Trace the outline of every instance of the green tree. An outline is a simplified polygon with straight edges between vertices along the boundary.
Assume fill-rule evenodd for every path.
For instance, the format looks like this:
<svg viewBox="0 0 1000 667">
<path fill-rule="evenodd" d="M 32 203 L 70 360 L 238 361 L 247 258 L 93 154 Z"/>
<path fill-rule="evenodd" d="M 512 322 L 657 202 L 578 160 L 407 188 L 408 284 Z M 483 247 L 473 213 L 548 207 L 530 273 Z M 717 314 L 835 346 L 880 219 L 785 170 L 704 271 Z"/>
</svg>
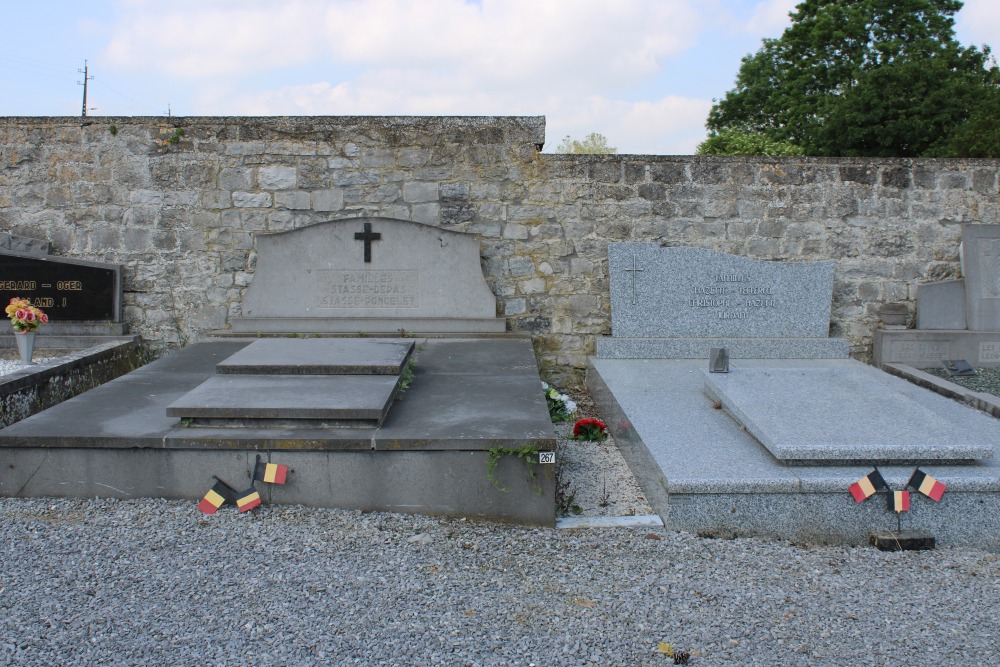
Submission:
<svg viewBox="0 0 1000 667">
<path fill-rule="evenodd" d="M 696 150 L 696 155 L 771 156 L 792 156 L 803 155 L 805 151 L 799 146 L 786 142 L 773 139 L 763 133 L 756 133 L 737 130 L 724 130 L 718 133 L 714 133 L 698 146 Z"/>
<path fill-rule="evenodd" d="M 972 115 L 969 119 L 957 127 L 951 134 L 927 151 L 926 155 L 932 157 L 960 157 L 979 158 L 1000 157 L 1000 92 L 996 92 L 989 97 Z"/>
<path fill-rule="evenodd" d="M 792 24 L 779 39 L 766 39 L 758 52 L 744 57 L 734 88 L 713 106 L 706 125 L 714 133 L 730 130 L 763 134 L 772 139 L 799 145 L 810 155 L 916 156 L 942 145 L 946 137 L 973 116 L 1000 85 L 1000 74 L 991 59 L 989 48 L 962 47 L 954 37 L 954 15 L 963 5 L 959 0 L 804 0 L 791 14 Z"/>
<path fill-rule="evenodd" d="M 607 140 L 601 133 L 589 133 L 583 141 L 573 140 L 569 135 L 565 136 L 556 149 L 556 153 L 577 154 L 616 154 L 618 149 L 607 145 Z"/>
</svg>

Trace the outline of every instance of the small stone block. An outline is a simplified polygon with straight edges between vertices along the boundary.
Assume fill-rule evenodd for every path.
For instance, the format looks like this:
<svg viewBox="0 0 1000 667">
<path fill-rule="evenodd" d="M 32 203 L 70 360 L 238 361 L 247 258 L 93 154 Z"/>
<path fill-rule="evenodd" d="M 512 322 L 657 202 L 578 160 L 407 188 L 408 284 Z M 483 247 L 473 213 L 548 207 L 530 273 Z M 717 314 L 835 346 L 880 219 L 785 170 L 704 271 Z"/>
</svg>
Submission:
<svg viewBox="0 0 1000 667">
<path fill-rule="evenodd" d="M 935 539 L 933 535 L 926 531 L 907 530 L 909 531 L 875 531 L 870 538 L 870 544 L 882 551 L 896 551 L 931 550 L 935 548 Z"/>
<path fill-rule="evenodd" d="M 723 348 L 710 348 L 709 372 L 714 373 L 729 373 L 729 359 L 727 349 L 723 347 Z"/>
<path fill-rule="evenodd" d="M 950 376 L 976 376 L 976 371 L 967 360 L 960 360 L 946 359 L 941 361 L 943 366 Z"/>
<path fill-rule="evenodd" d="M 216 373 L 223 374 L 291 375 L 400 375 L 414 349 L 414 342 L 410 340 L 381 338 L 354 339 L 350 338 L 317 338 L 313 339 L 271 338 L 256 341 L 216 365 Z"/>
</svg>

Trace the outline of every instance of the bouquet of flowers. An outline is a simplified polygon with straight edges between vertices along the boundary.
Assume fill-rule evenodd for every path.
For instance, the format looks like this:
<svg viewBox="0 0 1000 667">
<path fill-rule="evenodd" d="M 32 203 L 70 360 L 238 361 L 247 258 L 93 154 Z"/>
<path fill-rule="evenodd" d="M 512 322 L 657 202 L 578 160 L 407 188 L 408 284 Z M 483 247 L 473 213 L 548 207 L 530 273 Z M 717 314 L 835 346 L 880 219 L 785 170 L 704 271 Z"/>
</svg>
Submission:
<svg viewBox="0 0 1000 667">
<path fill-rule="evenodd" d="M 583 418 L 576 421 L 573 430 L 573 439 L 601 442 L 605 440 L 608 434 L 606 425 L 603 421 L 593 418 Z"/>
<path fill-rule="evenodd" d="M 48 316 L 40 309 L 32 305 L 29 299 L 14 297 L 6 308 L 5 311 L 11 322 L 16 333 L 21 334 L 35 331 L 40 325 L 48 322 Z"/>
<path fill-rule="evenodd" d="M 550 416 L 553 421 L 566 421 L 570 420 L 577 409 L 577 404 L 564 394 L 563 395 L 543 381 L 542 383 Z"/>
</svg>

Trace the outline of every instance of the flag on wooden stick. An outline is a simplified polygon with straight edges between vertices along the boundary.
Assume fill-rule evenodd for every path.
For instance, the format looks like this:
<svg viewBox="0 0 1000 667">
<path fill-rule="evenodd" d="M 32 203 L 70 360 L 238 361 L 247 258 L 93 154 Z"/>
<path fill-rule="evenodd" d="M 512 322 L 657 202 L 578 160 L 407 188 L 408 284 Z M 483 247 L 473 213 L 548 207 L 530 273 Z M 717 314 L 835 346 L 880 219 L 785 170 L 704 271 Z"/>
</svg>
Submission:
<svg viewBox="0 0 1000 667">
<path fill-rule="evenodd" d="M 877 490 L 882 489 L 888 490 L 888 486 L 876 467 L 872 472 L 860 479 L 849 487 L 849 490 L 856 502 L 860 503 L 876 493 Z"/>
<path fill-rule="evenodd" d="M 910 491 L 892 491 L 889 496 L 889 509 L 898 513 L 910 510 Z"/>
<path fill-rule="evenodd" d="M 946 488 L 946 486 L 928 474 L 925 473 L 916 467 L 906 486 L 913 488 L 936 502 L 939 502 Z"/>
<path fill-rule="evenodd" d="M 250 487 L 250 488 L 241 492 L 237 495 L 236 502 L 237 508 L 241 513 L 249 511 L 261 505 L 262 501 L 255 487 Z"/>
<path fill-rule="evenodd" d="M 258 460 L 256 464 L 253 480 L 274 484 L 285 484 L 287 479 L 288 467 L 287 465 L 268 463 Z"/>
<path fill-rule="evenodd" d="M 224 503 L 235 501 L 235 490 L 220 479 L 214 478 L 217 480 L 211 489 L 207 492 L 198 505 L 198 509 L 206 514 L 214 514 Z"/>
</svg>

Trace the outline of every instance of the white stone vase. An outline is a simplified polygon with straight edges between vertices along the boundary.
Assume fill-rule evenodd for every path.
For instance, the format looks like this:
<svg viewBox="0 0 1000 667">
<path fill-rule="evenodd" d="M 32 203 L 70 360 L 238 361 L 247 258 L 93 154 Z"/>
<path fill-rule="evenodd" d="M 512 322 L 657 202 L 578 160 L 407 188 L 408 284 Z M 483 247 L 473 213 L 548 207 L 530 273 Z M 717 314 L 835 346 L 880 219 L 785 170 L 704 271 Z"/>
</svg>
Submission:
<svg viewBox="0 0 1000 667">
<path fill-rule="evenodd" d="M 22 332 L 24 333 L 15 332 L 15 338 L 21 359 L 21 361 L 27 364 L 32 364 L 32 359 L 35 341 L 36 332 Z"/>
</svg>

